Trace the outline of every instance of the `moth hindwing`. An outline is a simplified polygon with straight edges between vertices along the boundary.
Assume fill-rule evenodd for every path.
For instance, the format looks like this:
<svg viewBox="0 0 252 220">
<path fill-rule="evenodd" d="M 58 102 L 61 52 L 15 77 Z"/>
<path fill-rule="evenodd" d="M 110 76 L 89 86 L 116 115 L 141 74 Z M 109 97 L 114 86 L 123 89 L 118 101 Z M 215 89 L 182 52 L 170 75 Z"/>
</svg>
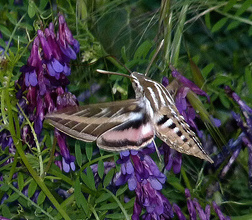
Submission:
<svg viewBox="0 0 252 220">
<path fill-rule="evenodd" d="M 129 100 L 105 103 L 77 107 L 70 107 L 45 115 L 48 122 L 59 130 L 74 138 L 87 142 L 96 141 L 98 147 L 105 150 L 109 151 L 138 150 L 144 147 L 152 141 L 156 134 L 160 139 L 179 152 L 195 156 L 213 163 L 212 160 L 203 149 L 202 144 L 181 115 L 179 113 L 172 97 L 168 90 L 161 84 L 152 80 L 144 75 L 133 71 L 130 76 L 134 90 L 137 98 Z"/>
</svg>

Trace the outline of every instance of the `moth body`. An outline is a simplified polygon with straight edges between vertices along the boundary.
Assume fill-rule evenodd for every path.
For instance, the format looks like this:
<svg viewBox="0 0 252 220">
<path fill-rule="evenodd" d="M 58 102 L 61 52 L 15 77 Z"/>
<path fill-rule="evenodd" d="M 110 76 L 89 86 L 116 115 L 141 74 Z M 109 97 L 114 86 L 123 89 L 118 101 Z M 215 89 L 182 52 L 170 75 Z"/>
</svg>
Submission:
<svg viewBox="0 0 252 220">
<path fill-rule="evenodd" d="M 133 72 L 130 76 L 134 90 L 136 95 L 135 99 L 107 103 L 95 104 L 84 106 L 69 107 L 46 115 L 46 118 L 54 127 L 70 136 L 83 141 L 96 141 L 98 147 L 105 150 L 110 151 L 138 150 L 144 147 L 153 141 L 155 135 L 174 149 L 182 153 L 195 156 L 213 163 L 212 160 L 203 149 L 202 144 L 177 109 L 174 102 L 173 98 L 167 89 L 161 84 L 152 80 L 141 73 Z"/>
</svg>

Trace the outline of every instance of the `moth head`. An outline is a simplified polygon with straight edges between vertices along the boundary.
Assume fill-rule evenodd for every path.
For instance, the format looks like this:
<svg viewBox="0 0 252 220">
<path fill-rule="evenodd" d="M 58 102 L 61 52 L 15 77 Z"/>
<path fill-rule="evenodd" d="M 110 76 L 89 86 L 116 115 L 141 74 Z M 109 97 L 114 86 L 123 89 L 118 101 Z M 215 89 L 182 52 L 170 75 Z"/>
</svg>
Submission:
<svg viewBox="0 0 252 220">
<path fill-rule="evenodd" d="M 140 73 L 136 72 L 133 72 L 131 75 L 131 77 L 132 85 L 136 95 L 136 98 L 139 98 L 144 96 L 144 91 L 143 87 L 140 82 L 141 78 L 145 76 L 144 75 Z"/>
</svg>

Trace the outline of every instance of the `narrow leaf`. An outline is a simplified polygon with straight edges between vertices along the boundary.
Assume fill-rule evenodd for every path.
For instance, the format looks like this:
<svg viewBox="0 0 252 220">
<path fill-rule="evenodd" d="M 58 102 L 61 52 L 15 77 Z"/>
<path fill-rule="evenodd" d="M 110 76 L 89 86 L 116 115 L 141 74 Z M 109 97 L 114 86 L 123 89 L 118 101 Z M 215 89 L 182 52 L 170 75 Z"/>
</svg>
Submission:
<svg viewBox="0 0 252 220">
<path fill-rule="evenodd" d="M 10 203 L 16 201 L 19 197 L 20 195 L 18 193 L 14 193 L 10 195 L 5 201 L 6 203 Z"/>
<path fill-rule="evenodd" d="M 191 70 L 192 72 L 193 80 L 198 87 L 201 88 L 204 86 L 205 82 L 205 81 L 202 75 L 200 70 L 194 61 L 190 58 L 189 58 Z"/>
<path fill-rule="evenodd" d="M 94 176 L 92 169 L 89 167 L 87 167 L 87 180 L 89 184 L 90 188 L 91 189 L 95 191 L 96 191 L 95 183 Z"/>
<path fill-rule="evenodd" d="M 82 163 L 82 154 L 81 150 L 80 143 L 81 142 L 77 141 L 75 143 L 75 155 L 78 166 L 81 167 Z"/>
<path fill-rule="evenodd" d="M 212 26 L 211 24 L 210 13 L 207 13 L 205 16 L 205 23 L 208 29 L 211 30 Z"/>
<path fill-rule="evenodd" d="M 102 207 L 96 208 L 99 210 L 106 210 L 115 209 L 119 207 L 117 203 L 115 202 L 107 204 L 100 206 Z"/>
<path fill-rule="evenodd" d="M 110 183 L 114 175 L 114 168 L 110 170 L 105 177 L 103 183 L 104 187 L 107 187 Z"/>
<path fill-rule="evenodd" d="M 251 87 L 252 83 L 252 68 L 250 67 L 246 67 L 245 70 L 245 81 L 247 85 L 248 91 L 249 89 L 249 94 L 252 94 L 252 85 Z"/>
<path fill-rule="evenodd" d="M 103 193 L 102 195 L 98 197 L 95 201 L 96 204 L 107 200 L 112 196 L 108 193 Z"/>
<path fill-rule="evenodd" d="M 227 96 L 225 95 L 227 94 L 221 93 L 220 92 L 219 96 L 222 104 L 225 108 L 230 109 L 230 102 Z"/>
<path fill-rule="evenodd" d="M 136 59 L 142 59 L 146 58 L 147 55 L 152 47 L 152 43 L 148 40 L 147 40 L 143 42 L 137 49 L 134 55 L 134 59 L 133 57 L 134 61 Z"/>
<path fill-rule="evenodd" d="M 24 180 L 23 175 L 20 171 L 20 173 L 18 173 L 18 186 L 20 191 L 22 191 L 24 186 Z"/>
<path fill-rule="evenodd" d="M 236 4 L 237 0 L 229 0 L 227 4 L 225 6 L 223 10 L 223 12 L 227 12 Z"/>
<path fill-rule="evenodd" d="M 8 37 L 12 36 L 11 35 L 11 32 L 9 31 L 10 30 L 5 27 L 6 26 L 0 25 L 0 30 L 2 33 L 3 34 L 7 36 Z"/>
<path fill-rule="evenodd" d="M 35 16 L 35 9 L 34 4 L 36 4 L 31 1 L 29 1 L 28 10 L 28 15 L 31 19 L 32 18 Z"/>
<path fill-rule="evenodd" d="M 105 167 L 104 169 L 104 164 L 102 160 L 99 160 L 98 163 L 98 174 L 101 179 L 103 178 Z"/>
<path fill-rule="evenodd" d="M 5 183 L 0 186 L 0 191 L 6 192 L 7 190 L 8 192 L 9 186 L 9 185 Z"/>
<path fill-rule="evenodd" d="M 203 68 L 201 72 L 202 72 L 202 74 L 204 77 L 206 79 L 208 75 L 212 70 L 214 67 L 214 63 L 211 63 L 209 64 Z"/>
<path fill-rule="evenodd" d="M 86 149 L 85 147 L 86 151 L 86 155 L 88 160 L 91 161 L 93 152 L 93 147 L 92 143 L 86 143 Z"/>
<path fill-rule="evenodd" d="M 228 25 L 227 30 L 231 30 L 236 28 L 241 22 L 239 21 L 234 21 L 232 22 Z"/>
<path fill-rule="evenodd" d="M 88 188 L 92 190 L 96 190 L 96 189 L 93 185 L 93 181 L 92 180 L 90 181 L 88 177 L 85 173 L 81 173 L 81 175 L 80 175 L 82 180 Z"/>
<path fill-rule="evenodd" d="M 229 19 L 225 17 L 225 18 L 220 19 L 213 27 L 211 31 L 214 32 L 218 31 L 219 30 L 225 25 L 228 20 Z"/>
<path fill-rule="evenodd" d="M 247 10 L 248 10 L 249 6 L 250 8 L 252 4 L 252 0 L 246 0 L 242 5 L 237 11 L 235 14 L 236 16 L 240 16 L 242 14 Z"/>
<path fill-rule="evenodd" d="M 126 217 L 122 214 L 120 213 L 116 213 L 114 214 L 110 214 L 106 215 L 106 218 L 109 219 L 123 219 Z"/>
<path fill-rule="evenodd" d="M 48 0 L 40 0 L 42 1 L 38 1 L 40 2 L 39 7 L 40 10 L 44 10 L 45 8 L 48 4 Z"/>
<path fill-rule="evenodd" d="M 43 203 L 46 197 L 46 194 L 45 196 L 44 192 L 41 191 L 38 196 L 37 201 L 38 206 L 39 205 Z"/>
<path fill-rule="evenodd" d="M 17 17 L 12 13 L 6 13 L 6 15 L 11 23 L 15 25 L 17 24 Z"/>
<path fill-rule="evenodd" d="M 81 191 L 81 187 L 79 178 L 77 178 L 74 185 L 74 195 L 76 202 L 76 203 L 78 207 L 82 207 L 82 208 L 87 215 L 88 213 L 88 204 L 86 199 L 82 193 Z"/>
<path fill-rule="evenodd" d="M 11 217 L 11 213 L 8 206 L 6 204 L 2 204 L 1 207 L 1 216 L 3 216 L 10 219 Z"/>
<path fill-rule="evenodd" d="M 128 188 L 128 185 L 123 186 L 125 187 L 121 187 L 117 190 L 116 195 L 117 197 L 124 193 Z"/>
<path fill-rule="evenodd" d="M 28 196 L 29 198 L 33 196 L 37 188 L 37 184 L 33 179 L 29 185 L 28 190 Z"/>
</svg>

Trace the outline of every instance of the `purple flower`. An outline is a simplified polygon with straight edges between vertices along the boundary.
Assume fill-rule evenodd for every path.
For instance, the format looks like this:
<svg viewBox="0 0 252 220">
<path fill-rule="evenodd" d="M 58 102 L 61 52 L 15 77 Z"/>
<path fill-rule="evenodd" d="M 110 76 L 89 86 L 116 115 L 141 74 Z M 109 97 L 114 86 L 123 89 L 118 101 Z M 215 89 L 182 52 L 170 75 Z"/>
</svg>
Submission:
<svg viewBox="0 0 252 220">
<path fill-rule="evenodd" d="M 171 67 L 172 72 L 172 76 L 176 78 L 177 80 L 183 84 L 185 88 L 189 88 L 194 92 L 199 95 L 206 96 L 209 102 L 210 102 L 210 98 L 205 91 L 202 90 L 191 81 L 187 79 L 187 78 L 183 76 L 173 67 Z"/>
<path fill-rule="evenodd" d="M 10 219 L 0 216 L 0 220 L 10 220 Z"/>
<path fill-rule="evenodd" d="M 176 215 L 177 215 L 179 220 L 186 220 L 186 219 L 180 208 L 177 204 L 174 203 L 173 206 L 173 210 Z"/>
<path fill-rule="evenodd" d="M 167 219 L 173 217 L 173 213 L 172 208 L 168 200 L 161 194 L 162 184 L 164 184 L 166 178 L 164 174 L 160 172 L 156 164 L 148 154 L 155 152 L 154 144 L 152 143 L 144 149 L 140 151 L 125 151 L 120 154 L 121 158 L 116 162 L 121 164 L 121 170 L 119 174 L 117 174 L 114 181 L 117 186 L 122 185 L 128 182 L 128 186 L 131 191 L 135 189 L 136 196 L 136 200 L 134 205 L 134 209 L 132 219 L 139 219 L 142 208 L 146 209 L 146 213 L 141 217 L 144 219 Z"/>
<path fill-rule="evenodd" d="M 73 38 L 72 34 L 67 25 L 63 16 L 59 14 L 59 30 L 55 35 L 53 22 L 49 24 L 49 28 L 45 28 L 45 31 L 39 30 L 37 32 L 37 36 L 34 40 L 32 47 L 31 54 L 26 64 L 20 70 L 22 73 L 17 83 L 16 87 L 18 91 L 17 96 L 21 103 L 24 100 L 22 96 L 26 96 L 28 104 L 23 107 L 24 112 L 28 115 L 30 121 L 34 123 L 34 129 L 39 139 L 42 131 L 44 116 L 47 112 L 51 112 L 69 105 L 77 105 L 77 100 L 75 96 L 66 91 L 66 87 L 69 83 L 68 79 L 66 78 L 71 72 L 69 65 L 70 59 L 76 59 L 79 48 L 79 43 Z M 63 169 L 67 172 L 75 169 L 74 161 L 75 157 L 70 155 L 66 145 L 65 135 L 59 132 L 55 132 L 58 142 L 61 154 L 63 158 L 62 161 Z M 35 143 L 29 128 L 25 127 L 23 129 L 22 136 L 31 146 Z"/>
<path fill-rule="evenodd" d="M 165 143 L 163 143 L 161 147 L 162 150 L 163 148 L 164 156 L 164 161 L 166 170 L 170 171 L 172 167 L 173 168 L 173 172 L 176 174 L 180 173 L 181 168 L 182 164 L 182 154 L 179 152 L 171 148 Z"/>
<path fill-rule="evenodd" d="M 189 189 L 185 189 L 185 195 L 187 199 L 187 207 L 189 212 L 190 218 L 192 220 L 196 220 L 197 217 L 195 216 L 197 216 L 195 208 L 193 202 L 192 202 L 190 193 Z"/>
<path fill-rule="evenodd" d="M 60 148 L 60 152 L 63 158 L 62 159 L 63 170 L 66 172 L 69 172 L 71 168 L 74 172 L 75 168 L 75 163 L 74 165 L 75 157 L 71 155 L 70 154 L 68 148 L 66 144 L 65 135 L 62 135 L 59 131 L 55 129 L 55 137 L 57 138 L 58 144 Z"/>
<path fill-rule="evenodd" d="M 195 197 L 192 201 L 189 189 L 185 189 L 185 195 L 187 199 L 187 204 L 188 210 L 190 217 L 191 220 L 195 220 L 197 219 L 197 215 L 196 211 L 197 209 L 199 219 L 204 220 L 210 220 L 210 211 L 211 207 L 210 205 L 206 205 L 205 210 L 203 210 L 202 206 L 201 206 L 196 198 Z M 224 215 L 221 211 L 220 209 L 214 201 L 212 203 L 215 213 L 218 215 L 219 219 L 226 220 L 231 219 L 227 216 L 226 218 Z"/>
<path fill-rule="evenodd" d="M 213 205 L 214 210 L 218 216 L 220 220 L 228 220 L 231 219 L 227 216 L 226 218 L 221 211 L 219 206 L 213 201 L 212 205 Z"/>
<path fill-rule="evenodd" d="M 226 86 L 225 88 L 225 92 L 239 105 L 242 111 L 245 120 L 242 119 L 241 116 L 233 112 L 232 113 L 233 116 L 236 121 L 238 126 L 241 128 L 242 132 L 234 143 L 236 143 L 237 147 L 234 152 L 232 157 L 231 157 L 228 165 L 233 163 L 233 162 L 237 157 L 241 149 L 241 143 L 244 143 L 248 148 L 249 155 L 248 157 L 249 177 L 250 181 L 252 181 L 252 146 L 252 109 L 242 100 L 241 99 L 230 87 Z M 225 171 L 224 175 L 227 172 Z"/>
</svg>

